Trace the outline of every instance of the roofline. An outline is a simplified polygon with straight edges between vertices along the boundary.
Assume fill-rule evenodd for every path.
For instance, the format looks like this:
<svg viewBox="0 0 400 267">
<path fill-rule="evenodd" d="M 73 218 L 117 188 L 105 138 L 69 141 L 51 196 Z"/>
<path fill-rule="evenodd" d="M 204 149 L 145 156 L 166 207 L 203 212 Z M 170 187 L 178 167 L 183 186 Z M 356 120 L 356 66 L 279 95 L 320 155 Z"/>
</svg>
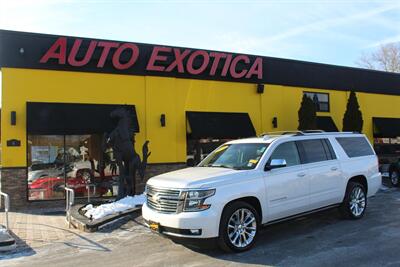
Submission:
<svg viewBox="0 0 400 267">
<path fill-rule="evenodd" d="M 249 77 L 242 76 L 238 77 L 233 77 L 232 73 L 221 75 L 222 64 L 230 65 L 227 59 L 222 59 L 217 65 L 217 72 L 213 74 L 209 73 L 210 64 L 199 74 L 178 71 L 176 68 L 171 71 L 148 70 L 147 63 L 155 47 L 177 48 L 190 50 L 189 54 L 193 52 L 198 48 L 192 48 L 177 46 L 140 43 L 84 37 L 4 30 L 0 30 L 0 67 L 71 71 L 80 72 L 110 73 L 117 74 L 149 76 L 155 76 L 236 82 L 259 84 L 266 84 L 306 88 L 346 91 L 392 95 L 400 95 L 400 73 L 389 72 L 329 64 L 282 58 L 216 50 L 199 49 L 207 53 L 223 53 L 235 59 L 238 55 L 249 57 L 250 64 L 236 61 L 238 70 L 249 68 L 259 59 L 262 66 L 261 75 L 252 73 Z M 102 48 L 96 46 L 94 55 L 89 62 L 82 66 L 71 66 L 69 62 L 61 64 L 58 60 L 53 58 L 44 62 L 39 62 L 43 56 L 59 37 L 66 37 L 69 51 L 77 38 L 83 40 L 81 52 L 85 53 L 90 41 L 116 42 L 120 45 L 124 43 L 132 43 L 139 47 L 140 55 L 133 68 L 120 70 L 109 64 L 112 59 L 112 51 L 107 56 L 105 66 L 96 67 Z M 174 60 L 174 56 L 170 53 L 167 60 L 160 63 L 167 66 Z M 123 62 L 129 61 L 129 55 L 120 55 Z M 25 48 L 26 53 L 20 53 L 18 48 Z M 211 64 L 214 60 L 211 55 L 209 61 Z M 187 63 L 188 56 L 184 59 L 183 64 Z"/>
<path fill-rule="evenodd" d="M 267 59 L 271 59 L 289 62 L 306 64 L 313 65 L 317 65 L 321 66 L 339 68 L 343 68 L 362 71 L 369 72 L 379 73 L 387 75 L 394 75 L 400 77 L 400 73 L 378 70 L 368 69 L 364 68 L 341 65 L 326 63 L 316 62 L 301 60 L 289 58 L 282 58 L 276 57 L 257 54 L 253 54 L 243 53 L 236 51 L 229 51 L 215 50 L 213 49 L 212 51 L 224 53 L 228 53 L 245 55 L 258 57 L 262 57 Z M 179 46 L 171 45 L 159 44 L 149 43 L 145 43 L 133 41 L 122 40 L 108 39 L 80 36 L 67 35 L 57 34 L 52 34 L 40 32 L 31 32 L 10 30 L 4 29 L 0 29 L 0 36 L 2 32 L 14 34 L 25 34 L 34 36 L 49 37 L 57 38 L 61 36 L 69 38 L 80 38 L 90 40 L 94 39 L 99 40 L 105 41 L 124 42 L 131 42 L 136 44 L 149 45 L 171 47 L 186 49 L 203 50 L 209 50 L 204 48 L 196 47 Z"/>
</svg>

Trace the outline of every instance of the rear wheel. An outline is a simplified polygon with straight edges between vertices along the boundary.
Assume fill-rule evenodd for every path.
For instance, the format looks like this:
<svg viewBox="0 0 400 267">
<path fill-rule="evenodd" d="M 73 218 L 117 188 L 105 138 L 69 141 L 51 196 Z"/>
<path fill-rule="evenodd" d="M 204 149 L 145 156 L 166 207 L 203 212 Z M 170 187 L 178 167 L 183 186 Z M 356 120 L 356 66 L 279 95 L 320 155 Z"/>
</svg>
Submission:
<svg viewBox="0 0 400 267">
<path fill-rule="evenodd" d="M 394 187 L 399 187 L 400 183 L 400 179 L 399 175 L 400 177 L 398 170 L 394 170 L 390 173 L 390 177 L 391 183 Z"/>
<path fill-rule="evenodd" d="M 255 243 L 258 231 L 260 219 L 258 212 L 248 203 L 241 201 L 237 201 L 230 204 L 225 208 L 221 218 L 218 243 L 221 248 L 222 249 L 228 252 L 241 252 L 250 249 Z"/>
<path fill-rule="evenodd" d="M 346 190 L 346 194 L 343 202 L 341 206 L 341 210 L 343 215 L 347 218 L 352 219 L 360 219 L 364 215 L 367 205 L 367 195 L 366 191 L 364 187 L 361 183 L 355 182 L 349 182 Z"/>
</svg>

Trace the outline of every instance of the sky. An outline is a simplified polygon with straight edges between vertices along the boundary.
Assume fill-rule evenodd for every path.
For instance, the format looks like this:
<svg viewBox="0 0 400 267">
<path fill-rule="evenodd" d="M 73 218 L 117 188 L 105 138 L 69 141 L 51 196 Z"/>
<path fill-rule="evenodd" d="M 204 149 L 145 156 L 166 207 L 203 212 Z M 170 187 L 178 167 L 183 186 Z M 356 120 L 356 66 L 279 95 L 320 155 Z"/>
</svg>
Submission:
<svg viewBox="0 0 400 267">
<path fill-rule="evenodd" d="M 348 66 L 355 66 L 362 53 L 370 53 L 384 43 L 400 42 L 400 0 L 385 1 L 347 0 L 305 0 L 301 1 L 289 0 L 185 0 L 140 0 L 69 0 L 0 0 L 0 29 L 97 38 L 197 48 L 244 53 Z M 0 91 L 1 89 L 1 70 L 0 72 Z"/>
</svg>

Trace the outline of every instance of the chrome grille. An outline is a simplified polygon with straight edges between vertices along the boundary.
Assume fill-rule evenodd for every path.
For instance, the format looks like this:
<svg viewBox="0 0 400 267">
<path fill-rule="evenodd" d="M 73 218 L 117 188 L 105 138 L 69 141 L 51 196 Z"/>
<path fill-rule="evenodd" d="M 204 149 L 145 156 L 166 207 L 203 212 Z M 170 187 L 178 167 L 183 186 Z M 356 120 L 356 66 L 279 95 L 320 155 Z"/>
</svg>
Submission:
<svg viewBox="0 0 400 267">
<path fill-rule="evenodd" d="M 180 190 L 172 189 L 159 188 L 151 186 L 147 186 L 146 197 L 147 204 L 151 209 L 166 213 L 173 213 L 177 212 L 179 204 Z"/>
</svg>

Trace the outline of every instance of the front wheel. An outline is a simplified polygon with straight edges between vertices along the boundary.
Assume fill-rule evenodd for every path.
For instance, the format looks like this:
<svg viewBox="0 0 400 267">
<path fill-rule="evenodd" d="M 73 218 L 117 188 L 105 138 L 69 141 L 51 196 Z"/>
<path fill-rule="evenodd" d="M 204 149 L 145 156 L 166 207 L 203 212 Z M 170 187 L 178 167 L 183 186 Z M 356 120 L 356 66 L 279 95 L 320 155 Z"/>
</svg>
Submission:
<svg viewBox="0 0 400 267">
<path fill-rule="evenodd" d="M 364 215 L 367 205 L 367 196 L 366 191 L 364 187 L 361 183 L 355 182 L 349 182 L 346 191 L 345 197 L 343 202 L 341 206 L 341 210 L 344 217 L 351 219 L 360 219 Z"/>
<path fill-rule="evenodd" d="M 393 170 L 390 174 L 390 176 L 391 184 L 395 187 L 399 187 L 400 185 L 400 181 L 399 172 L 397 170 Z"/>
<path fill-rule="evenodd" d="M 240 252 L 248 250 L 254 245 L 258 232 L 260 218 L 258 212 L 248 203 L 241 201 L 237 201 L 230 204 L 225 208 L 220 221 L 219 240 L 219 246 L 224 250 L 228 252 Z"/>
</svg>

